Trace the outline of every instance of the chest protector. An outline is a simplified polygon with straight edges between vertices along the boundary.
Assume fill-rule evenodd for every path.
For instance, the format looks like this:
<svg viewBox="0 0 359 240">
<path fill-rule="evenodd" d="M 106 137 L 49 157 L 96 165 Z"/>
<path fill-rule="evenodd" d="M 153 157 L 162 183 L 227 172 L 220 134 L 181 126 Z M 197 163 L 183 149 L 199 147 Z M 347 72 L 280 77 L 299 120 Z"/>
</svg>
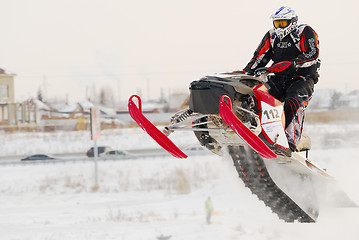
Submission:
<svg viewBox="0 0 359 240">
<path fill-rule="evenodd" d="M 298 26 L 297 30 L 293 31 L 281 40 L 276 36 L 274 29 L 269 30 L 270 36 L 270 43 L 272 48 L 273 54 L 273 62 L 276 63 L 282 61 L 289 61 L 296 58 L 301 54 L 305 52 L 305 44 L 304 40 L 301 41 L 302 34 L 304 30 L 308 25 L 304 24 Z M 317 34 L 314 32 L 317 43 L 319 47 L 319 44 Z"/>
</svg>

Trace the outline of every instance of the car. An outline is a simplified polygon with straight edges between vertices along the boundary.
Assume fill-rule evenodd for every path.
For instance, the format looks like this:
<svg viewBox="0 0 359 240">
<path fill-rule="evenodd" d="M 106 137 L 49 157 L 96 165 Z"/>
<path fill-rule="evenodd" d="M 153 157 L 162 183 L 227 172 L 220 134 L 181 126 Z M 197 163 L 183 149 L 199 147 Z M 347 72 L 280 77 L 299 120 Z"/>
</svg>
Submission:
<svg viewBox="0 0 359 240">
<path fill-rule="evenodd" d="M 98 156 L 100 156 L 104 153 L 108 151 L 112 150 L 111 147 L 107 146 L 99 146 L 97 147 L 98 151 Z M 94 157 L 94 147 L 91 147 L 87 152 L 87 154 L 86 152 L 87 157 Z"/>
<path fill-rule="evenodd" d="M 127 152 L 119 150 L 112 150 L 105 152 L 105 154 L 103 155 L 110 156 L 124 156 L 128 154 Z"/>
<path fill-rule="evenodd" d="M 188 155 L 199 155 L 208 154 L 212 153 L 205 148 L 206 147 L 199 146 L 195 145 L 197 146 L 190 146 L 184 149 L 184 150 L 182 151 Z"/>
<path fill-rule="evenodd" d="M 21 161 L 25 161 L 40 160 L 54 160 L 55 158 L 51 156 L 44 154 L 33 154 L 35 155 L 31 155 L 21 159 Z"/>
</svg>

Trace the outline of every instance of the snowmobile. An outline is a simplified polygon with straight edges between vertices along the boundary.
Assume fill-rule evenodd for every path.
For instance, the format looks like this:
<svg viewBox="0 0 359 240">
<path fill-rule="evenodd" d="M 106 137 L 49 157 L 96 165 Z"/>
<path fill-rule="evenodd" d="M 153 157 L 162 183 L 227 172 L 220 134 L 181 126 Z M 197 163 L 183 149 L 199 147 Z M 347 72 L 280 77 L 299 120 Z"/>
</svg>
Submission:
<svg viewBox="0 0 359 240">
<path fill-rule="evenodd" d="M 236 170 L 247 188 L 269 207 L 281 219 L 287 222 L 315 222 L 318 217 L 320 202 L 330 202 L 341 207 L 351 207 L 356 206 L 342 190 L 337 187 L 332 176 L 308 159 L 308 152 L 310 148 L 310 141 L 305 136 L 299 144 L 296 151 L 292 152 L 289 147 L 284 128 L 285 120 L 283 104 L 268 93 L 267 79 L 270 75 L 287 69 L 291 63 L 287 61 L 275 64 L 268 68 L 264 67 L 257 70 L 255 76 L 251 76 L 241 73 L 226 73 L 207 76 L 190 84 L 190 95 L 189 108 L 176 113 L 171 119 L 169 124 L 161 131 L 152 124 L 142 113 L 141 99 L 136 94 L 130 97 L 128 105 L 130 115 L 144 131 L 148 133 L 157 143 L 175 157 L 180 158 L 187 158 L 186 154 L 181 151 L 168 137 L 173 131 L 188 130 L 193 131 L 200 144 L 216 154 L 232 159 Z M 137 99 L 137 105 L 133 99 Z"/>
</svg>

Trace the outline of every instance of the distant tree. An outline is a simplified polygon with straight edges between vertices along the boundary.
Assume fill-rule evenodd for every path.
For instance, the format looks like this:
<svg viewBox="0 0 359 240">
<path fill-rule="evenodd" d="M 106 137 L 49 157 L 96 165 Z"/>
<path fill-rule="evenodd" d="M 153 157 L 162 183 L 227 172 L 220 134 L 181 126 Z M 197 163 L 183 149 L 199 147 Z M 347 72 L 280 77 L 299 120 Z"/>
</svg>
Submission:
<svg viewBox="0 0 359 240">
<path fill-rule="evenodd" d="M 39 88 L 37 92 L 37 98 L 39 101 L 43 101 L 43 96 L 41 88 Z"/>
<path fill-rule="evenodd" d="M 111 107 L 115 106 L 115 101 L 114 97 L 113 90 L 110 86 L 105 86 L 101 88 L 100 92 L 99 103 L 102 105 Z"/>
<path fill-rule="evenodd" d="M 102 88 L 100 92 L 100 104 L 102 105 L 106 105 L 106 97 L 105 90 Z"/>
<path fill-rule="evenodd" d="M 340 99 L 342 95 L 343 94 L 337 91 L 334 91 L 332 95 L 331 96 L 330 108 L 332 109 L 336 109 L 341 106 Z"/>
</svg>

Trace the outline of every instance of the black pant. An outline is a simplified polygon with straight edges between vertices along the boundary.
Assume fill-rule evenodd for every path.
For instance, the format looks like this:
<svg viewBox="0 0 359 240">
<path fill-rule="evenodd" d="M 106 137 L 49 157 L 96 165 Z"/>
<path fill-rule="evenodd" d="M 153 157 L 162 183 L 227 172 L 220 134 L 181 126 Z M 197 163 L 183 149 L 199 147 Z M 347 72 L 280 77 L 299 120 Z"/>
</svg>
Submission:
<svg viewBox="0 0 359 240">
<path fill-rule="evenodd" d="M 311 98 L 314 91 L 314 77 L 306 76 L 307 77 L 299 76 L 275 75 L 268 81 L 269 87 L 270 85 L 269 93 L 273 96 L 279 100 L 284 103 L 284 109 L 286 122 L 285 129 L 289 144 L 292 150 L 295 150 L 296 147 L 300 138 L 303 127 L 304 115 L 304 111 L 308 103 Z"/>
</svg>

